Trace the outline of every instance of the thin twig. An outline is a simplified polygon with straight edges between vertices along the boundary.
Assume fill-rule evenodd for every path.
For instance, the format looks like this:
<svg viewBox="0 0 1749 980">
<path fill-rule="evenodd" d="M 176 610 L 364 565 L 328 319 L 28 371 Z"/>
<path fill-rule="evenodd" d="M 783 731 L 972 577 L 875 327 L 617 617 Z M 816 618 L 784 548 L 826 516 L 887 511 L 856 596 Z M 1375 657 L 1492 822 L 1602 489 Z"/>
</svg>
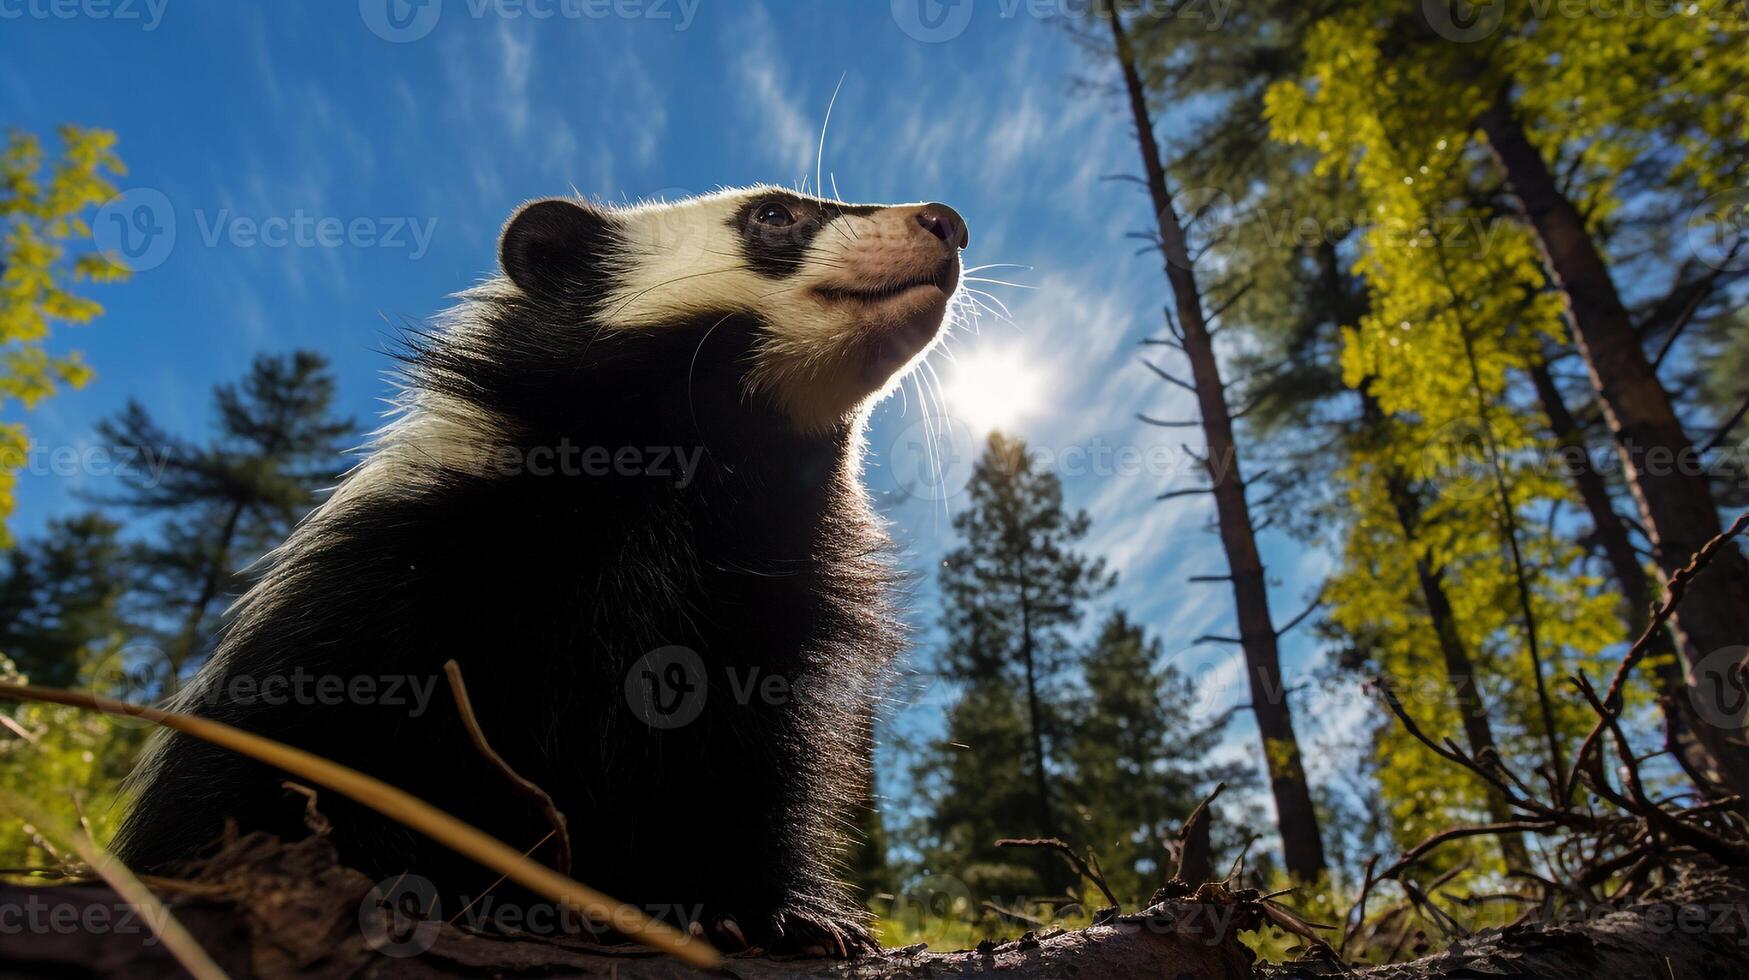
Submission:
<svg viewBox="0 0 1749 980">
<path fill-rule="evenodd" d="M 516 790 L 536 804 L 547 820 L 557 841 L 558 853 L 557 870 L 566 875 L 572 874 L 573 854 L 566 817 L 557 807 L 550 795 L 538 785 L 517 773 L 491 746 L 479 724 L 464 683 L 458 662 L 451 658 L 444 666 L 462 723 L 480 754 L 500 772 Z"/>
<path fill-rule="evenodd" d="M 1600 719 L 1582 742 L 1575 758 L 1575 772 L 1568 777 L 1576 783 L 1578 764 L 1593 750 L 1607 723 L 1607 716 L 1618 716 L 1623 706 L 1623 689 L 1628 676 L 1650 651 L 1655 639 L 1684 597 L 1688 585 L 1711 561 L 1714 555 L 1731 541 L 1749 529 L 1749 511 L 1738 517 L 1730 527 L 1703 546 L 1686 565 L 1676 571 L 1668 581 L 1665 600 L 1654 613 L 1642 634 L 1622 658 L 1602 699 L 1606 717 Z M 1571 781 L 1565 788 L 1568 794 L 1572 793 L 1573 785 Z"/>
<path fill-rule="evenodd" d="M 996 842 L 998 848 L 1045 848 L 1054 850 L 1062 856 L 1075 872 L 1095 885 L 1102 893 L 1110 905 L 1116 906 L 1121 904 L 1117 899 L 1101 874 L 1079 855 L 1064 841 L 1054 838 L 1045 839 L 1003 839 Z"/>
</svg>

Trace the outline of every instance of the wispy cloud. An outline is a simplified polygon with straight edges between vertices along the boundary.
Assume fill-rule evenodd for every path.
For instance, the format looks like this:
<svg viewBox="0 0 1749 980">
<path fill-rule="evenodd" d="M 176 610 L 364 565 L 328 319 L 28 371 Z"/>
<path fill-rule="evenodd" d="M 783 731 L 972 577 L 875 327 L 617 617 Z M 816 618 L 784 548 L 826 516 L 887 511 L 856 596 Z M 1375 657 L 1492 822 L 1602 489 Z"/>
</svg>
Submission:
<svg viewBox="0 0 1749 980">
<path fill-rule="evenodd" d="M 817 128 L 810 115 L 802 109 L 802 103 L 785 71 L 785 58 L 770 39 L 776 35 L 769 15 L 762 4 L 751 4 L 746 9 L 747 25 L 727 35 L 736 50 L 734 61 L 736 78 L 748 97 L 748 115 L 758 124 L 752 129 L 759 141 L 759 152 L 783 172 L 793 172 L 796 179 L 807 177 L 811 184 L 818 137 Z"/>
<path fill-rule="evenodd" d="M 520 21 L 502 18 L 497 21 L 496 42 L 500 64 L 499 76 L 502 87 L 497 96 L 502 106 L 507 127 L 513 137 L 521 138 L 527 133 L 530 113 L 529 84 L 533 69 L 534 55 L 532 37 L 518 34 Z"/>
</svg>

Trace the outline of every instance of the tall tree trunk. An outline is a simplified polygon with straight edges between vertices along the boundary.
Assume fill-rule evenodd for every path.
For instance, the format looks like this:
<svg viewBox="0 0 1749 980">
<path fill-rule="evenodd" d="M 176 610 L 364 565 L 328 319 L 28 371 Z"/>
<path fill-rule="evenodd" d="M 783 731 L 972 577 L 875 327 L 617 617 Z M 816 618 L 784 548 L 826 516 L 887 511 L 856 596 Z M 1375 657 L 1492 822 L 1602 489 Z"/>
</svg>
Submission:
<svg viewBox="0 0 1749 980">
<path fill-rule="evenodd" d="M 1626 522 L 1616 512 L 1603 475 L 1592 466 L 1588 452 L 1581 461 L 1565 460 L 1581 499 L 1591 517 L 1597 538 L 1623 599 L 1622 613 L 1629 637 L 1637 638 L 1649 624 L 1654 587 L 1633 545 Z M 1668 748 L 1677 753 L 1685 768 L 1701 788 L 1717 793 L 1725 785 L 1749 785 L 1749 769 L 1740 769 L 1732 776 L 1728 771 L 1749 762 L 1741 753 L 1729 753 L 1715 759 L 1710 748 L 1696 736 L 1697 728 L 1708 724 L 1696 715 L 1688 699 L 1685 674 L 1676 656 L 1676 645 L 1668 631 L 1661 631 L 1654 637 L 1652 652 L 1665 717 Z M 1560 447 L 1587 450 L 1584 434 L 1567 405 L 1546 363 L 1537 363 L 1529 371 L 1551 431 Z"/>
<path fill-rule="evenodd" d="M 1461 636 L 1444 581 L 1444 569 L 1435 565 L 1417 543 L 1422 508 L 1402 472 L 1387 473 L 1387 490 L 1406 541 L 1416 553 L 1415 562 L 1417 577 L 1440 650 L 1471 754 L 1479 758 L 1485 754 L 1499 754 L 1473 660 Z M 1522 836 L 1514 834 L 1499 837 L 1502 854 L 1509 869 L 1526 869 L 1530 864 Z M 1501 793 L 1488 787 L 1486 801 L 1491 823 L 1507 823 L 1515 818 Z"/>
<path fill-rule="evenodd" d="M 1667 580 L 1722 529 L 1700 457 L 1676 415 L 1670 397 L 1653 370 L 1604 259 L 1576 207 L 1562 191 L 1541 152 L 1532 144 L 1505 91 L 1477 120 L 1538 237 L 1552 279 L 1565 297 L 1578 345 L 1600 398 L 1630 486 L 1651 541 L 1657 563 Z M 1692 666 L 1712 654 L 1749 643 L 1749 563 L 1736 547 L 1728 547 L 1692 582 L 1674 621 L 1691 688 L 1697 682 Z M 1700 725 L 1695 733 L 1721 765 L 1716 774 L 1732 792 L 1749 795 L 1749 782 L 1740 781 L 1749 770 L 1744 744 L 1713 725 Z"/>
<path fill-rule="evenodd" d="M 1032 631 L 1030 602 L 1023 582 L 1021 590 L 1022 621 L 1021 648 L 1028 702 L 1029 726 L 1034 758 L 1034 777 L 1040 836 L 1047 838 L 1058 837 L 1049 791 L 1044 742 L 1041 703 L 1038 693 L 1034 638 Z M 1060 865 L 1049 852 L 1040 850 L 1038 854 L 1041 879 L 1047 888 L 1055 893 L 1067 887 L 1068 883 Z"/>
<path fill-rule="evenodd" d="M 1208 455 L 1206 464 L 1212 483 L 1222 544 L 1228 559 L 1253 708 L 1263 746 L 1288 871 L 1302 881 L 1312 881 L 1327 869 L 1325 854 L 1282 679 L 1276 631 L 1269 610 L 1267 585 L 1256 541 L 1223 384 L 1184 232 L 1169 193 L 1144 88 L 1117 8 L 1107 14 L 1130 105 L 1165 262 L 1165 272 L 1172 289 L 1185 352 L 1190 363 Z"/>
<path fill-rule="evenodd" d="M 1624 600 L 1624 618 L 1631 634 L 1637 636 L 1647 626 L 1653 594 L 1647 574 L 1633 545 L 1626 525 L 1615 510 L 1604 478 L 1591 463 L 1583 432 L 1568 407 L 1546 363 L 1538 362 L 1529 371 L 1552 434 L 1561 450 L 1576 449 L 1585 454 L 1583 460 L 1564 460 L 1571 475 L 1582 502 L 1591 517 L 1597 540 Z"/>
<path fill-rule="evenodd" d="M 1419 544 L 1423 509 L 1406 473 L 1393 465 L 1385 474 L 1387 494 L 1405 541 L 1414 552 L 1416 575 L 1440 651 L 1472 757 L 1488 753 L 1499 754 L 1475 665 L 1463 640 L 1445 584 L 1444 568 L 1435 564 Z M 1499 838 L 1503 857 L 1509 868 L 1524 869 L 1530 866 L 1522 835 L 1503 835 Z M 1386 413 L 1364 385 L 1360 392 L 1363 420 L 1376 430 L 1385 422 Z M 1515 819 L 1502 794 L 1488 787 L 1486 803 L 1491 822 L 1504 823 Z"/>
<path fill-rule="evenodd" d="M 180 678 L 182 670 L 193 656 L 201 638 L 201 627 L 207 611 L 218 592 L 220 583 L 228 574 L 229 557 L 244 508 L 242 501 L 233 504 L 221 529 L 199 593 L 196 597 L 176 641 L 176 648 L 171 657 L 171 680 L 173 684 Z"/>
</svg>

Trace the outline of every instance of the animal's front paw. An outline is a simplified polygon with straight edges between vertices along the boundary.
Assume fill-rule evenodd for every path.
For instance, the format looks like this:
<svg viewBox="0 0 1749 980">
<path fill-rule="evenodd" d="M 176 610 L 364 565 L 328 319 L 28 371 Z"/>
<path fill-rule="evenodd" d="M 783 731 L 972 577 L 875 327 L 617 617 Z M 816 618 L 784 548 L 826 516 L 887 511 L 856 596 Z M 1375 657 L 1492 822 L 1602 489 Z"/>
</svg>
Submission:
<svg viewBox="0 0 1749 980">
<path fill-rule="evenodd" d="M 880 947 L 866 926 L 864 918 L 852 910 L 803 903 L 777 912 L 773 928 L 775 938 L 771 946 L 771 952 L 801 953 L 846 959 L 877 951 Z"/>
<path fill-rule="evenodd" d="M 810 903 L 797 903 L 756 919 L 744 919 L 730 913 L 708 915 L 692 927 L 693 935 L 706 939 L 726 954 L 756 950 L 777 954 L 800 954 L 848 959 L 878 950 L 880 946 L 855 910 Z"/>
</svg>

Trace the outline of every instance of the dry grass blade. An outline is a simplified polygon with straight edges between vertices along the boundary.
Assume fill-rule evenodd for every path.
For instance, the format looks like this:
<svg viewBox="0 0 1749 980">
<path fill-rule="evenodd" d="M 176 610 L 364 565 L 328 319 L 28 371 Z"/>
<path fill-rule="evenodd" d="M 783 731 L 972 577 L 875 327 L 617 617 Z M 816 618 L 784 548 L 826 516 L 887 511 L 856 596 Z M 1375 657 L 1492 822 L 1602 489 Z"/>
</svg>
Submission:
<svg viewBox="0 0 1749 980">
<path fill-rule="evenodd" d="M 125 703 L 89 694 L 0 682 L 0 696 L 60 704 L 141 718 L 262 761 L 362 803 L 550 899 L 573 908 L 594 921 L 603 922 L 634 941 L 671 954 L 694 967 L 715 968 L 723 962 L 719 953 L 708 945 L 520 854 L 517 850 L 396 787 L 304 751 L 203 718 Z"/>
<path fill-rule="evenodd" d="M 228 980 L 228 975 L 212 958 L 205 949 L 145 884 L 93 838 L 87 824 L 76 827 L 62 826 L 45 815 L 25 808 L 15 800 L 8 805 L 40 829 L 69 842 L 86 865 L 129 905 L 184 970 L 197 980 Z"/>
</svg>

